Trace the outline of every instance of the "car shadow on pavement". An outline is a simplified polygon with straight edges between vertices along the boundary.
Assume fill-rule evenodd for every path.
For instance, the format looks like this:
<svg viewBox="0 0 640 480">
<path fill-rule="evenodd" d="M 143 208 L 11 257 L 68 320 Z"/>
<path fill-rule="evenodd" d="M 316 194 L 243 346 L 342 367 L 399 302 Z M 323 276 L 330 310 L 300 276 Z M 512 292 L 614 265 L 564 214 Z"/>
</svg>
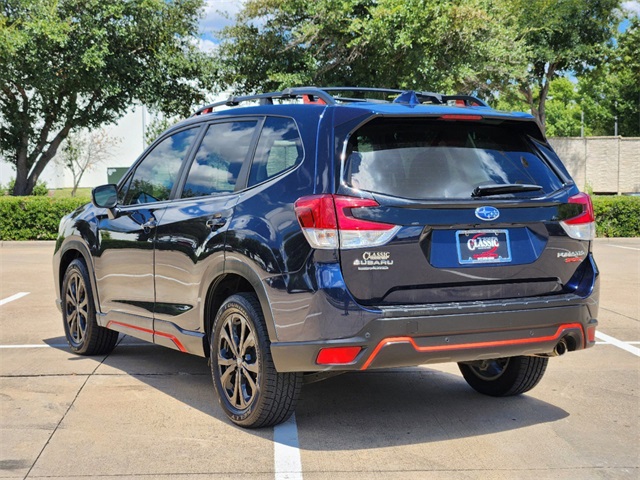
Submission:
<svg viewBox="0 0 640 480">
<path fill-rule="evenodd" d="M 472 390 L 461 376 L 421 366 L 419 367 L 346 374 L 306 386 L 296 411 L 300 442 L 304 449 L 329 451 L 369 449 L 393 446 L 434 442 L 492 434 L 560 420 L 569 416 L 566 411 L 528 395 L 500 398 L 484 396 Z"/>
<path fill-rule="evenodd" d="M 296 411 L 301 449 L 327 451 L 369 449 L 392 446 L 425 443 L 497 433 L 560 420 L 569 415 L 566 411 L 535 398 L 536 393 L 504 398 L 488 397 L 477 393 L 469 387 L 461 376 L 422 366 L 418 367 L 344 374 L 323 381 L 304 385 Z M 198 410 L 217 420 L 230 424 L 216 400 L 206 359 L 124 337 L 113 352 L 107 356 L 83 357 L 72 356 L 67 359 L 92 359 L 99 364 L 93 375 L 128 375 L 190 407 Z M 49 345 L 68 352 L 64 337 L 43 340 Z M 263 429 L 249 431 L 261 437 L 268 433 Z"/>
</svg>

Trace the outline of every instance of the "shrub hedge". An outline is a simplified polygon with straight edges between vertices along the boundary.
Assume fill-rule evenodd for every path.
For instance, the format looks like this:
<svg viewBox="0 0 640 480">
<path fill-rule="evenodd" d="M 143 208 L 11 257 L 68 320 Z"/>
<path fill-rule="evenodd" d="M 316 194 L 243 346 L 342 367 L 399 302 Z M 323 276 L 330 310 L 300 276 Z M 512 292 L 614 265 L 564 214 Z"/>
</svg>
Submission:
<svg viewBox="0 0 640 480">
<path fill-rule="evenodd" d="M 0 240 L 56 240 L 60 218 L 91 200 L 85 197 L 67 198 L 54 198 L 38 196 L 17 197 L 11 196 L 0 196 Z"/>
<path fill-rule="evenodd" d="M 59 222 L 62 217 L 89 201 L 87 197 L 72 198 L 24 197 L 0 196 L 0 240 L 54 240 L 57 234 Z M 622 196 L 594 196 L 593 200 L 595 213 L 597 221 L 597 237 L 633 237 L 640 236 L 640 197 Z"/>
<path fill-rule="evenodd" d="M 597 225 L 597 237 L 636 237 L 640 236 L 640 196 L 592 196 Z"/>
</svg>

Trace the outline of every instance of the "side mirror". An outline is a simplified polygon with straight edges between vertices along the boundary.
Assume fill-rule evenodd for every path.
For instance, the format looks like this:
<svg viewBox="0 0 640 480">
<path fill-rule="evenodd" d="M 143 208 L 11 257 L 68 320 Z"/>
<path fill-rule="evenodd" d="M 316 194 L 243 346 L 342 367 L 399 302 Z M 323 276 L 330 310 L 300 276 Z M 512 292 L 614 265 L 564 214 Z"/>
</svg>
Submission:
<svg viewBox="0 0 640 480">
<path fill-rule="evenodd" d="M 101 208 L 114 209 L 117 205 L 118 198 L 117 197 L 117 186 L 114 184 L 109 184 L 96 187 L 92 190 L 92 203 L 97 207 Z"/>
</svg>

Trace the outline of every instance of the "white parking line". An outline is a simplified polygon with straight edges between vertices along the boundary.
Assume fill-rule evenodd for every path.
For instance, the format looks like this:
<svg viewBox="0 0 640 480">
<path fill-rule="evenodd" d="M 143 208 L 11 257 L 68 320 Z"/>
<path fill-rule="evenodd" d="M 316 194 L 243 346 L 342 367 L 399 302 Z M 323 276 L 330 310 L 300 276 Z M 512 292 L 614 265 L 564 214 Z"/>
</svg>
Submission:
<svg viewBox="0 0 640 480">
<path fill-rule="evenodd" d="M 299 447 L 297 426 L 294 413 L 287 422 L 274 426 L 273 442 L 274 440 L 274 456 L 275 480 L 303 480 Z"/>
<path fill-rule="evenodd" d="M 23 297 L 29 294 L 31 292 L 20 292 L 4 299 L 0 300 L 0 306 L 4 305 L 8 303 Z"/>
<path fill-rule="evenodd" d="M 602 245 L 605 245 L 611 247 L 626 249 L 640 251 L 640 248 L 623 246 L 603 243 Z"/>
<path fill-rule="evenodd" d="M 19 345 L 0 345 L 0 349 L 23 349 L 46 348 L 67 348 L 70 346 L 67 344 L 23 344 Z M 118 348 L 127 347 L 138 347 L 155 346 L 155 344 L 148 342 L 143 342 L 141 343 L 124 343 L 118 344 Z"/>
<path fill-rule="evenodd" d="M 624 350 L 633 354 L 640 357 L 640 348 L 635 347 L 626 342 L 621 341 L 615 338 L 601 332 L 597 331 L 595 335 L 597 339 L 604 341 Z"/>
<path fill-rule="evenodd" d="M 0 345 L 0 349 L 19 349 L 40 348 L 59 348 L 68 347 L 68 344 L 25 344 L 21 345 Z"/>
</svg>

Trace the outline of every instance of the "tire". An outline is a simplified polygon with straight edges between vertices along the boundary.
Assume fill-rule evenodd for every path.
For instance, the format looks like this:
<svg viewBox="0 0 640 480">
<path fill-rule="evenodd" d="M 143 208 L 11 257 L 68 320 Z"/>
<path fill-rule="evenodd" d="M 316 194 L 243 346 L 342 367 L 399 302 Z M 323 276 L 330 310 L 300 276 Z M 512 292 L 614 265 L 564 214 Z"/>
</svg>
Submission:
<svg viewBox="0 0 640 480">
<path fill-rule="evenodd" d="M 302 387 L 302 373 L 277 373 L 270 352 L 270 344 L 263 315 L 257 298 L 254 294 L 240 293 L 229 297 L 220 308 L 215 319 L 211 336 L 210 361 L 214 386 L 220 405 L 231 421 L 240 426 L 250 428 L 266 427 L 278 424 L 288 419 L 294 411 Z"/>
<path fill-rule="evenodd" d="M 477 391 L 486 395 L 498 397 L 518 395 L 527 392 L 536 386 L 544 375 L 548 362 L 548 357 L 518 356 L 466 363 L 457 363 L 463 376 L 469 385 Z"/>
<path fill-rule="evenodd" d="M 98 325 L 96 321 L 95 308 L 89 275 L 85 263 L 79 259 L 74 259 L 68 267 L 63 278 L 61 295 L 62 301 L 62 312 L 65 335 L 71 349 L 75 353 L 81 355 L 94 355 L 107 354 L 115 348 L 118 338 L 118 332 L 107 329 Z"/>
</svg>

